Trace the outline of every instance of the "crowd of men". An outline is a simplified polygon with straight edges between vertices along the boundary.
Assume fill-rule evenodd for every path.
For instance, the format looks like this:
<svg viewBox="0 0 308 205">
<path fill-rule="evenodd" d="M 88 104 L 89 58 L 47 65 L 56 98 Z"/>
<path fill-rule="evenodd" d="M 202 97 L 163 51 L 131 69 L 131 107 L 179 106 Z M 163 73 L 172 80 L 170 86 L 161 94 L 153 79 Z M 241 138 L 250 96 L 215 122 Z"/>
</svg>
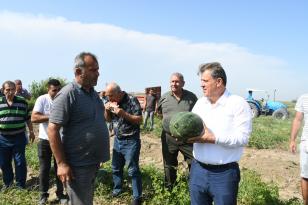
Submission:
<svg viewBox="0 0 308 205">
<path fill-rule="evenodd" d="M 87 52 L 82 52 L 75 57 L 74 66 L 75 79 L 63 87 L 57 79 L 49 79 L 47 93 L 37 98 L 31 116 L 27 102 L 31 97 L 30 93 L 22 87 L 22 80 L 10 81 L 5 81 L 2 86 L 0 101 L 0 163 L 4 185 L 3 189 L 10 188 L 14 183 L 14 174 L 12 164 L 14 158 L 16 186 L 22 189 L 26 188 L 27 167 L 25 153 L 26 143 L 35 139 L 32 123 L 40 123 L 39 127 L 38 156 L 40 165 L 39 182 L 40 197 L 37 204 L 43 205 L 48 203 L 51 162 L 54 156 L 54 169 L 57 174 L 56 181 L 57 188 L 56 192 L 57 198 L 61 204 L 84 205 L 93 205 L 94 184 L 97 173 L 102 163 L 107 162 L 110 158 L 109 129 L 106 124 L 112 125 L 114 137 L 111 162 L 113 183 L 112 197 L 119 197 L 123 192 L 123 169 L 126 164 L 132 187 L 132 205 L 142 205 L 142 181 L 139 163 L 141 145 L 140 132 L 140 126 L 142 119 L 146 130 L 148 117 L 150 121 L 150 131 L 154 128 L 154 112 L 162 118 L 162 127 L 161 140 L 166 189 L 172 190 L 176 183 L 178 160 L 178 152 L 182 153 L 189 168 L 189 191 L 192 205 L 211 204 L 220 205 L 225 204 L 233 205 L 237 203 L 237 196 L 240 178 L 240 171 L 238 163 L 242 155 L 244 146 L 248 144 L 249 137 L 252 130 L 252 116 L 250 107 L 242 97 L 230 93 L 227 89 L 227 76 L 221 64 L 216 62 L 203 64 L 199 66 L 198 74 L 201 80 L 201 86 L 204 96 L 198 99 L 194 93 L 184 89 L 185 82 L 183 74 L 176 72 L 170 75 L 170 91 L 164 93 L 160 99 L 156 99 L 154 91 L 150 90 L 145 99 L 146 103 L 143 110 L 137 98 L 122 90 L 116 82 L 108 83 L 101 97 L 95 90 L 99 75 L 99 64 L 95 55 Z M 290 144 L 291 152 L 296 152 L 296 144 L 295 140 L 303 119 L 305 123 L 301 141 L 301 181 L 304 203 L 308 205 L 308 95 L 304 95 L 299 98 L 295 108 L 297 112 L 293 123 Z M 200 116 L 204 123 L 204 130 L 200 136 L 192 136 L 186 141 L 173 137 L 169 129 L 169 124 L 173 115 L 183 111 L 192 112 Z M 26 125 L 28 126 L 29 136 L 26 135 Z"/>
</svg>

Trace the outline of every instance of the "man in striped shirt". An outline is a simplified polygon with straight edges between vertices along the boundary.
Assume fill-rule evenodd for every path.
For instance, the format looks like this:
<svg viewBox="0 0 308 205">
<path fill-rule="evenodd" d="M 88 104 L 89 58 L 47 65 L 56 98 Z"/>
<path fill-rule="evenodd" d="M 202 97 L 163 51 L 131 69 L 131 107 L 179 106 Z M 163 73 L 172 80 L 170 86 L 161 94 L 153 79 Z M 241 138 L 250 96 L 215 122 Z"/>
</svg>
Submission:
<svg viewBox="0 0 308 205">
<path fill-rule="evenodd" d="M 25 188 L 26 177 L 27 175 L 27 170 L 25 154 L 25 147 L 27 143 L 27 138 L 25 132 L 27 123 L 29 130 L 29 137 L 32 142 L 35 138 L 31 122 L 27 103 L 23 97 L 15 96 L 16 87 L 14 82 L 10 81 L 5 81 L 2 86 L 4 96 L 0 96 L 0 166 L 2 171 L 3 179 L 6 188 L 10 187 L 13 183 L 14 176 L 12 166 L 12 158 L 14 158 L 15 166 L 16 182 L 16 186 L 20 188 Z"/>
<path fill-rule="evenodd" d="M 296 138 L 301 127 L 304 118 L 304 125 L 301 137 L 300 148 L 300 158 L 301 180 L 301 184 L 302 192 L 304 203 L 304 205 L 308 205 L 308 94 L 303 94 L 305 95 L 300 96 L 296 103 L 295 110 L 296 112 L 295 117 L 293 121 L 291 132 L 290 141 L 290 148 L 291 152 L 295 153 L 296 151 Z"/>
</svg>

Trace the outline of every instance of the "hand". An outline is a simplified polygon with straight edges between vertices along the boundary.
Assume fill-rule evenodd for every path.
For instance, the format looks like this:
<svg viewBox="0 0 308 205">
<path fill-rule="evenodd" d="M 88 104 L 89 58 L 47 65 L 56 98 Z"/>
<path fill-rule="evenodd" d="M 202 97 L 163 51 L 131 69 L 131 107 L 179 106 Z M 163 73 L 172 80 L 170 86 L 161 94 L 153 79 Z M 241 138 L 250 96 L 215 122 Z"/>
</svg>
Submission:
<svg viewBox="0 0 308 205">
<path fill-rule="evenodd" d="M 113 108 L 111 112 L 117 115 L 118 116 L 122 116 L 123 115 L 125 111 L 117 106 L 113 107 Z"/>
<path fill-rule="evenodd" d="M 296 142 L 292 140 L 291 139 L 289 146 L 290 150 L 292 153 L 296 153 Z"/>
<path fill-rule="evenodd" d="M 186 141 L 189 143 L 212 143 L 214 144 L 216 139 L 213 133 L 206 127 L 204 127 L 204 129 L 200 136 L 190 138 Z"/>
<path fill-rule="evenodd" d="M 116 102 L 107 102 L 105 105 L 105 109 L 113 113 L 115 113 L 115 109 L 119 107 Z"/>
<path fill-rule="evenodd" d="M 34 132 L 32 131 L 30 131 L 29 134 L 29 139 L 31 143 L 33 143 L 35 138 Z"/>
<path fill-rule="evenodd" d="M 59 164 L 58 165 L 57 174 L 62 183 L 65 185 L 69 182 L 74 178 L 73 175 L 72 171 L 69 165 L 65 163 L 61 163 Z"/>
</svg>

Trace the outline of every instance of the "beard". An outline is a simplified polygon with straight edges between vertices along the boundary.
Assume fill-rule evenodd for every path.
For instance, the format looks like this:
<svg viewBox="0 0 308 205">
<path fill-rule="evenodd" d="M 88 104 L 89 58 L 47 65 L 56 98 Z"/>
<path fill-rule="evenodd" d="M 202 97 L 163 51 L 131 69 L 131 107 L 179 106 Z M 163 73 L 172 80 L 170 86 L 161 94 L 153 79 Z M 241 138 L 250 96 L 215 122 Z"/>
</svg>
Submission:
<svg viewBox="0 0 308 205">
<path fill-rule="evenodd" d="M 85 86 L 89 86 L 93 87 L 97 85 L 97 83 L 98 77 L 93 77 L 87 76 L 83 74 L 81 76 L 82 81 Z"/>
</svg>

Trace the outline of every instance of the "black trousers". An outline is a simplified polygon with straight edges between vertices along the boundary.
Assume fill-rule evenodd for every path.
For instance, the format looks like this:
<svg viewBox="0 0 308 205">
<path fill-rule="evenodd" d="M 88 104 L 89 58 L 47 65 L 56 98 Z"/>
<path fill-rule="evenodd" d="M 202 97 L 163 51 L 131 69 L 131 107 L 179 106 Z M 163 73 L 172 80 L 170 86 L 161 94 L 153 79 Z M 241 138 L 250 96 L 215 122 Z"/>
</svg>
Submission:
<svg viewBox="0 0 308 205">
<path fill-rule="evenodd" d="M 59 197 L 63 195 L 63 185 L 62 183 L 57 176 L 57 165 L 55 159 L 52 156 L 52 153 L 49 142 L 48 140 L 41 139 L 38 143 L 38 154 L 40 167 L 39 182 L 39 190 L 42 198 L 43 197 L 47 197 L 50 195 L 48 194 L 50 175 L 51 164 L 52 158 L 53 158 L 54 164 L 54 168 L 56 179 L 56 187 L 57 185 L 56 195 Z"/>
<path fill-rule="evenodd" d="M 193 148 L 193 144 L 189 143 L 186 143 L 182 141 L 178 141 L 168 133 L 163 130 L 161 136 L 162 147 L 163 161 L 164 167 L 165 181 L 165 185 L 168 189 L 173 187 L 177 177 L 177 171 L 178 161 L 177 159 L 179 151 L 183 154 L 184 158 L 184 159 L 188 164 L 189 170 L 193 159 L 193 155 L 192 152 Z"/>
</svg>

